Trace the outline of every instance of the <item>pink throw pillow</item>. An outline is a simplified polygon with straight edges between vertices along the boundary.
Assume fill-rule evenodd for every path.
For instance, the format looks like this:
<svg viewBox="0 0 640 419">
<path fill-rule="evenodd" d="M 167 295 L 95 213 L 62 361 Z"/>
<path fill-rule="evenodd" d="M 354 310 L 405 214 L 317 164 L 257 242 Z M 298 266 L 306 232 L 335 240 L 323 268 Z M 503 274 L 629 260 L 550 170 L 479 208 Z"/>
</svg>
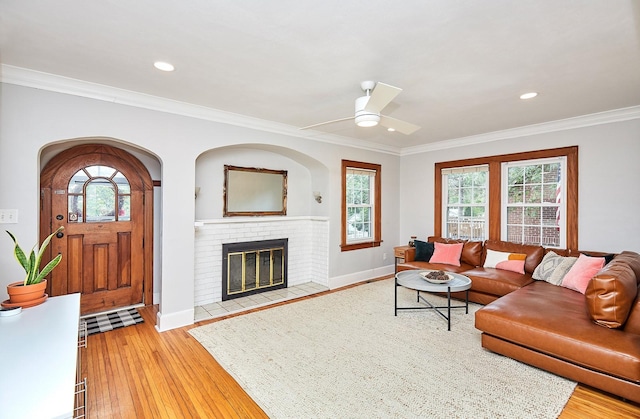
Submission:
<svg viewBox="0 0 640 419">
<path fill-rule="evenodd" d="M 460 259 L 464 243 L 460 243 L 448 244 L 436 242 L 434 244 L 434 251 L 432 256 L 429 261 L 431 263 L 439 263 L 452 265 L 456 266 L 460 266 Z"/>
<path fill-rule="evenodd" d="M 580 254 L 574 265 L 564 277 L 562 281 L 562 286 L 580 292 L 584 295 L 590 280 L 603 268 L 605 262 L 604 257 L 591 257 Z"/>
</svg>

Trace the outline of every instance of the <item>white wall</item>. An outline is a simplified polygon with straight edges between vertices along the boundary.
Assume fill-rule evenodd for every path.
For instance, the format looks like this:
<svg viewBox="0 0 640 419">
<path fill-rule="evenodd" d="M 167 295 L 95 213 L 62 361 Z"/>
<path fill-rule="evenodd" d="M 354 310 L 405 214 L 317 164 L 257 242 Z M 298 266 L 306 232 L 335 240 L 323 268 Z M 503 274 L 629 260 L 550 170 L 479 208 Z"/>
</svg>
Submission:
<svg viewBox="0 0 640 419">
<path fill-rule="evenodd" d="M 640 219 L 638 213 L 640 199 L 640 118 L 622 122 L 617 122 L 508 139 L 461 147 L 449 148 L 403 156 L 401 166 L 402 200 L 401 237 L 408 240 L 409 236 L 426 237 L 434 233 L 434 164 L 438 162 L 576 145 L 579 147 L 579 203 L 578 207 L 579 221 L 579 249 L 584 250 L 615 252 L 630 250 L 640 252 Z"/>
<path fill-rule="evenodd" d="M 153 156 L 160 162 L 162 187 L 160 193 L 162 216 L 156 240 L 160 240 L 161 280 L 160 308 L 157 324 L 159 331 L 193 323 L 194 306 L 194 238 L 196 163 L 200 155 L 216 148 L 248 145 L 284 155 L 308 168 L 311 190 L 322 190 L 323 203 L 309 206 L 312 215 L 325 214 L 329 217 L 329 284 L 346 284 L 392 270 L 393 246 L 398 243 L 399 207 L 399 157 L 391 154 L 246 128 L 104 101 L 3 83 L 0 92 L 0 209 L 19 209 L 19 223 L 3 226 L 15 233 L 22 243 L 35 243 L 38 238 L 40 151 L 49 145 L 72 139 L 91 137 L 109 138 L 141 150 L 143 154 Z M 383 177 L 383 243 L 381 247 L 340 253 L 340 196 L 341 158 L 381 164 Z M 13 259 L 10 238 L 0 239 L 0 292 L 10 283 L 21 277 L 20 268 Z M 307 193 L 300 201 L 313 199 Z"/>
</svg>

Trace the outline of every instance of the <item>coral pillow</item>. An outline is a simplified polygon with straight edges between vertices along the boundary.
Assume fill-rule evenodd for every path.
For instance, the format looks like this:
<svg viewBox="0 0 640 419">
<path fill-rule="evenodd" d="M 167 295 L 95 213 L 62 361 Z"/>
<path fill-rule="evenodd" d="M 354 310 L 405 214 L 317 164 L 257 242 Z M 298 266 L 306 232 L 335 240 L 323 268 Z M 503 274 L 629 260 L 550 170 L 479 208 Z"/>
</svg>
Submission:
<svg viewBox="0 0 640 419">
<path fill-rule="evenodd" d="M 605 257 L 590 257 L 580 253 L 580 255 L 575 263 L 563 279 L 562 286 L 579 292 L 585 294 L 589 282 L 603 267 L 605 263 Z"/>
<path fill-rule="evenodd" d="M 483 267 L 493 268 L 515 272 L 522 274 L 524 274 L 525 261 L 527 256 L 526 254 L 501 252 L 488 249 Z"/>
<path fill-rule="evenodd" d="M 429 261 L 431 263 L 439 263 L 452 265 L 456 266 L 460 266 L 460 259 L 464 243 L 460 243 L 448 244 L 436 242 L 434 244 L 434 251 Z"/>
</svg>

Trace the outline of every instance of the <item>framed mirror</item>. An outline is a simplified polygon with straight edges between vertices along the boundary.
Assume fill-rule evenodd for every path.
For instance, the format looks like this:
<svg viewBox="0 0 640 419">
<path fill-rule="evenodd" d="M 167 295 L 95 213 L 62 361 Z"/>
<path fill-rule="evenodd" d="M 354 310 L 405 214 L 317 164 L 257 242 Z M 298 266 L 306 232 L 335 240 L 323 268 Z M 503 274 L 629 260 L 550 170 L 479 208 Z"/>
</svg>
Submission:
<svg viewBox="0 0 640 419">
<path fill-rule="evenodd" d="M 224 165 L 223 217 L 234 216 L 253 216 L 286 215 L 287 191 L 287 170 L 273 170 L 261 168 L 250 168 Z"/>
</svg>

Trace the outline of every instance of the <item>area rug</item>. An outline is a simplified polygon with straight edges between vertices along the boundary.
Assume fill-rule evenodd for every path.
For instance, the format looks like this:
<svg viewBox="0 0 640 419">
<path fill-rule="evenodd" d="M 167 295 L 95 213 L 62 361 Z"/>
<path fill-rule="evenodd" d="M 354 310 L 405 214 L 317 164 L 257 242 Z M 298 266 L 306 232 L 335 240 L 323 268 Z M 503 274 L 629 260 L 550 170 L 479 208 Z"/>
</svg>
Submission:
<svg viewBox="0 0 640 419">
<path fill-rule="evenodd" d="M 467 315 L 462 308 L 453 311 L 451 331 L 447 331 L 447 322 L 431 310 L 401 311 L 394 317 L 394 280 L 382 280 L 337 292 L 220 321 L 196 328 L 189 331 L 238 382 L 271 418 L 426 418 L 430 417 L 477 418 L 557 418 L 574 390 L 576 383 L 481 348 L 480 332 L 474 328 L 474 313 L 482 306 L 471 304 Z M 416 305 L 415 291 L 399 288 L 399 306 Z M 445 300 L 428 294 L 427 299 L 441 306 Z"/>
<path fill-rule="evenodd" d="M 137 309 L 131 308 L 109 313 L 86 317 L 84 319 L 87 323 L 87 335 L 91 335 L 97 333 L 105 332 L 143 322 L 143 319 Z"/>
</svg>

